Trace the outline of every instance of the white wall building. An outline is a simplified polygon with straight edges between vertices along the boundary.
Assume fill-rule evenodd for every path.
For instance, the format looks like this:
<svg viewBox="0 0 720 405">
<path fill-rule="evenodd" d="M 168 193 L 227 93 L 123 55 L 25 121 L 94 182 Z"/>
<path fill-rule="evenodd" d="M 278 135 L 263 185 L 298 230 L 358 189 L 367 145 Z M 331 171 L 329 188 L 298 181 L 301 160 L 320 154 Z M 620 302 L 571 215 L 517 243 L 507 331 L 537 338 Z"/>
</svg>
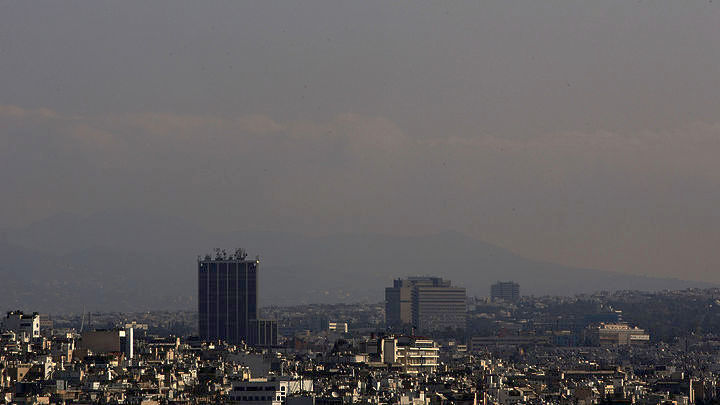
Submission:
<svg viewBox="0 0 720 405">
<path fill-rule="evenodd" d="M 348 326 L 347 322 L 329 322 L 328 325 L 328 330 L 331 331 L 345 333 L 349 332 L 348 331 Z"/>
<path fill-rule="evenodd" d="M 29 314 L 25 314 L 21 311 L 12 311 L 7 313 L 6 317 L 3 322 L 3 329 L 15 332 L 19 339 L 27 341 L 33 338 L 40 338 L 40 315 L 37 313 Z"/>
<path fill-rule="evenodd" d="M 402 336 L 400 337 L 390 337 L 382 339 L 381 352 L 381 358 L 384 363 L 401 365 L 407 373 L 417 374 L 423 372 L 435 372 L 439 363 L 439 347 L 432 339 L 424 339 Z"/>
</svg>

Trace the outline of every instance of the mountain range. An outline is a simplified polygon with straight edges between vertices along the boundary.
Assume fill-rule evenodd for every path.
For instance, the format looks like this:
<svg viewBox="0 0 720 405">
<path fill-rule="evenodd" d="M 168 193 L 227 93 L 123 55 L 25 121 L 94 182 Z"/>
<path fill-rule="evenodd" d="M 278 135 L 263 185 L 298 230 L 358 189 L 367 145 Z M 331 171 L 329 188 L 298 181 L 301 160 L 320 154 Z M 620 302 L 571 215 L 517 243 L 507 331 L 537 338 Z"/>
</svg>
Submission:
<svg viewBox="0 0 720 405">
<path fill-rule="evenodd" d="M 453 284 L 466 287 L 469 295 L 487 296 L 491 284 L 499 280 L 514 280 L 521 284 L 521 293 L 529 295 L 567 295 L 605 290 L 652 290 L 714 287 L 710 283 L 624 274 L 610 271 L 570 267 L 528 259 L 502 248 L 453 231 L 417 236 L 397 236 L 366 234 L 343 234 L 319 236 L 249 230 L 229 232 L 214 232 L 175 218 L 131 212 L 111 212 L 86 216 L 58 215 L 20 229 L 7 229 L 0 233 L 0 310 L 18 309 L 54 313 L 90 311 L 131 311 L 193 309 L 196 304 L 196 255 L 208 253 L 215 247 L 227 248 L 229 252 L 240 246 L 261 258 L 260 305 L 305 303 L 376 302 L 383 300 L 384 287 L 391 285 L 393 279 L 410 275 L 436 275 L 452 280 Z"/>
</svg>

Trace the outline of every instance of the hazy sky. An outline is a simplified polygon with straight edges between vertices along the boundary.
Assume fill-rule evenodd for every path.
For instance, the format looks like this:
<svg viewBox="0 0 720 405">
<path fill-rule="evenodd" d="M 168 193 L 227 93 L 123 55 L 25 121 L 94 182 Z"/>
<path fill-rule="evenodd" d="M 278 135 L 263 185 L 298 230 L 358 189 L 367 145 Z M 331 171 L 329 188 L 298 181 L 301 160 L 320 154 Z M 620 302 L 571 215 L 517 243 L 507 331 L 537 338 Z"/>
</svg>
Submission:
<svg viewBox="0 0 720 405">
<path fill-rule="evenodd" d="M 720 282 L 720 2 L 664 0 L 398 1 L 303 1 L 153 2 L 0 2 L 0 227 L 19 227 L 56 214 L 124 210 L 168 214 L 189 222 L 231 229 L 263 229 L 315 234 L 346 232 L 415 234 L 455 229 L 533 258 L 627 272 Z"/>
</svg>

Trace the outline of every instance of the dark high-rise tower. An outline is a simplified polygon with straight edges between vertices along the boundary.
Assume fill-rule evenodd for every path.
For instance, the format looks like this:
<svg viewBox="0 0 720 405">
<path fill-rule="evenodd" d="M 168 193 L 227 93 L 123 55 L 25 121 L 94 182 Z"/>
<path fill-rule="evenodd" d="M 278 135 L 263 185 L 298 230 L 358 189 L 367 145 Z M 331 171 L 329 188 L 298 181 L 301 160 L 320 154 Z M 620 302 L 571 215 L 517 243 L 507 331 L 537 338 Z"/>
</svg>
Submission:
<svg viewBox="0 0 720 405">
<path fill-rule="evenodd" d="M 244 341 L 249 343 L 251 321 L 258 319 L 258 275 L 259 259 L 248 260 L 244 250 L 238 249 L 235 253 L 228 256 L 224 251 L 216 249 L 214 258 L 207 254 L 204 258 L 198 258 L 198 283 L 199 335 L 204 340 L 221 340 L 234 344 Z"/>
<path fill-rule="evenodd" d="M 491 286 L 491 299 L 496 300 L 500 299 L 507 302 L 517 302 L 520 298 L 520 288 L 519 284 L 511 281 L 505 282 L 499 282 L 499 281 Z"/>
</svg>

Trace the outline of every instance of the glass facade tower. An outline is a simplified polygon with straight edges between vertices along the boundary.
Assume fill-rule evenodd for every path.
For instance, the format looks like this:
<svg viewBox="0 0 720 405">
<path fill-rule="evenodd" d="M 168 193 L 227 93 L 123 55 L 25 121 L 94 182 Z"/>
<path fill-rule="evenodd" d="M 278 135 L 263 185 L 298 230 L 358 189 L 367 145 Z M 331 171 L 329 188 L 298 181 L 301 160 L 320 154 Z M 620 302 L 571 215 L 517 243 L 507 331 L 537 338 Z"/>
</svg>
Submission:
<svg viewBox="0 0 720 405">
<path fill-rule="evenodd" d="M 258 318 L 258 306 L 257 297 L 259 260 L 247 260 L 245 254 L 242 252 L 229 256 L 217 254 L 215 258 L 208 256 L 202 259 L 198 258 L 198 293 L 199 333 L 202 340 L 220 340 L 233 344 L 249 341 L 250 321 Z"/>
</svg>

